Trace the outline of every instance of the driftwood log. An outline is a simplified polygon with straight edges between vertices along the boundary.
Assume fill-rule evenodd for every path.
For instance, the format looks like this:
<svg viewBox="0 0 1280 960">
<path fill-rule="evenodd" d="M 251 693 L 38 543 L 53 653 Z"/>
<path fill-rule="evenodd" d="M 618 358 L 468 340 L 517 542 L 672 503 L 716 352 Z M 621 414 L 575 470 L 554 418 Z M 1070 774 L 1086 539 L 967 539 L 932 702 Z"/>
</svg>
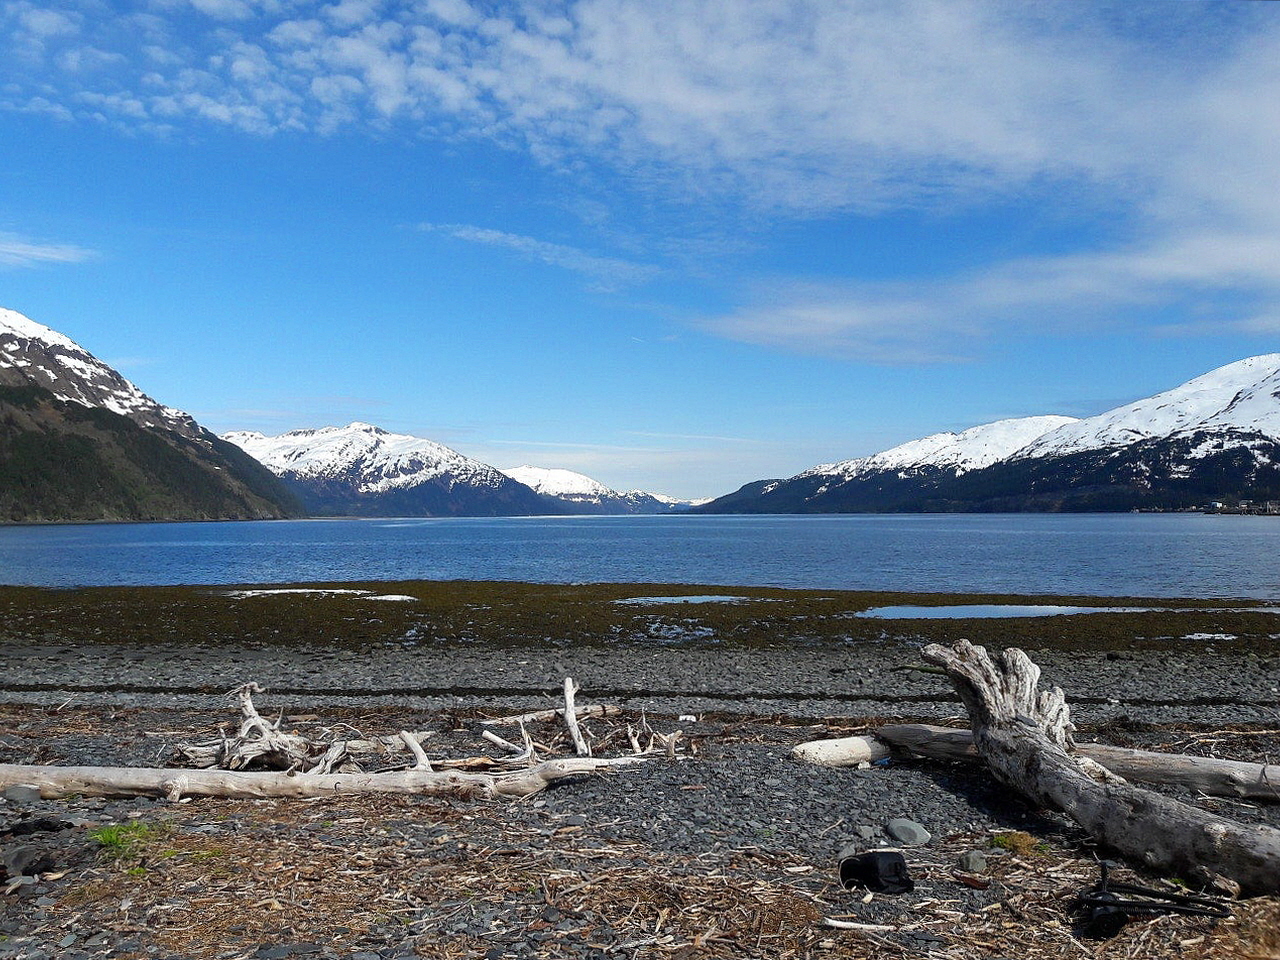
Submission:
<svg viewBox="0 0 1280 960">
<path fill-rule="evenodd" d="M 374 773 L 310 775 L 263 771 L 204 770 L 173 768 L 99 767 L 61 767 L 37 765 L 0 764 L 0 790 L 19 784 L 38 788 L 43 799 L 61 799 L 72 796 L 161 796 L 176 801 L 184 796 L 212 796 L 228 798 L 288 798 L 334 796 L 348 794 L 391 793 L 489 798 L 524 797 L 538 792 L 556 781 L 640 761 L 642 757 L 623 757 L 614 759 L 574 758 L 551 760 L 522 770 L 493 774 L 415 769 Z"/>
<path fill-rule="evenodd" d="M 1181 787 L 1212 796 L 1280 802 L 1280 766 L 1204 757 L 1139 750 L 1092 742 L 1076 742 L 1074 751 L 1095 761 L 1112 773 L 1130 780 Z M 897 754 L 907 754 L 934 759 L 980 760 L 971 730 L 927 724 L 897 724 L 878 727 L 870 735 L 804 742 L 792 750 L 797 759 L 824 766 L 845 767 L 875 762 Z"/>
<path fill-rule="evenodd" d="M 175 801 L 185 796 L 212 796 L 232 798 L 293 798 L 365 793 L 405 793 L 488 798 L 529 796 L 557 781 L 644 761 L 659 751 L 673 756 L 678 731 L 656 744 L 654 733 L 648 747 L 615 759 L 592 758 L 580 718 L 617 715 L 618 707 L 594 705 L 576 709 L 573 700 L 578 688 L 571 678 L 565 678 L 565 709 L 496 720 L 518 725 L 524 746 L 518 746 L 486 729 L 483 738 L 509 752 L 506 757 L 429 758 L 422 744 L 432 733 L 401 731 L 397 735 L 365 738 L 356 731 L 356 738 L 317 741 L 281 729 L 283 715 L 273 722 L 263 718 L 253 703 L 253 695 L 263 691 L 256 683 L 244 683 L 230 693 L 239 704 L 240 724 L 234 737 L 223 731 L 217 740 L 203 744 L 181 743 L 175 750 L 178 768 L 70 767 L 0 764 L 0 790 L 13 785 L 35 786 L 46 800 L 74 796 L 163 796 Z M 538 761 L 536 746 L 524 723 L 541 719 L 563 719 L 580 756 Z M 382 763 L 406 751 L 411 757 L 405 769 L 363 770 L 361 764 L 370 760 Z"/>
<path fill-rule="evenodd" d="M 1247 826 L 1132 785 L 1086 757 L 1075 754 L 1068 708 L 1061 689 L 1038 690 L 1040 670 L 1021 650 L 1009 649 L 992 658 L 983 647 L 961 640 L 949 647 L 931 643 L 921 652 L 925 660 L 944 668 L 969 712 L 975 747 L 996 777 L 1036 803 L 1063 811 L 1105 846 L 1150 865 L 1251 895 L 1280 892 L 1280 830 L 1263 826 Z"/>
</svg>

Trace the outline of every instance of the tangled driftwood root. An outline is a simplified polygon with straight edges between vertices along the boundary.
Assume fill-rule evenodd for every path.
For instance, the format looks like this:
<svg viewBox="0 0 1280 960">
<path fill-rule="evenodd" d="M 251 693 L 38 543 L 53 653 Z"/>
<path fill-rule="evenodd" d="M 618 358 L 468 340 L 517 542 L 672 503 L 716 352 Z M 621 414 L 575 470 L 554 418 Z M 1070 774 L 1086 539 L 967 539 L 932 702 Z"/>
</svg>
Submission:
<svg viewBox="0 0 1280 960">
<path fill-rule="evenodd" d="M 371 738 L 313 740 L 281 729 L 283 715 L 272 723 L 260 716 L 252 697 L 263 690 L 255 683 L 246 683 L 232 691 L 242 714 L 237 733 L 205 744 L 183 743 L 175 753 L 183 768 L 58 767 L 0 764 L 0 789 L 17 783 L 38 788 L 46 800 L 74 796 L 162 795 L 174 801 L 189 795 L 247 798 L 314 797 L 361 793 L 397 793 L 495 798 L 529 796 L 560 780 L 633 764 L 659 752 L 674 757 L 680 731 L 667 735 L 657 734 L 642 720 L 650 744 L 643 748 L 633 727 L 627 726 L 632 753 L 612 758 L 593 757 L 582 717 L 617 715 L 617 708 L 594 706 L 575 708 L 576 684 L 567 677 L 564 687 L 566 705 L 562 711 L 508 718 L 518 724 L 524 746 L 519 746 L 486 729 L 483 738 L 507 751 L 504 757 L 429 758 L 422 745 L 432 733 L 401 731 L 394 735 Z M 539 760 L 538 752 L 555 753 L 555 747 L 535 743 L 525 725 L 541 718 L 563 719 L 578 756 Z M 398 762 L 398 769 L 365 770 L 366 763 L 383 763 L 406 751 L 411 759 Z"/>
<path fill-rule="evenodd" d="M 1075 743 L 1068 705 L 1061 689 L 1039 690 L 1040 669 L 1020 650 L 1010 648 L 995 656 L 963 639 L 949 648 L 933 643 L 923 650 L 925 660 L 943 666 L 969 712 L 971 732 L 919 724 L 881 727 L 875 734 L 799 744 L 792 752 L 800 760 L 830 766 L 855 766 L 878 762 L 892 756 L 895 750 L 939 758 L 981 757 L 996 777 L 1036 803 L 1065 812 L 1101 844 L 1156 869 L 1167 870 L 1238 893 L 1260 894 L 1280 891 L 1280 829 L 1241 824 L 1130 784 L 1123 777 L 1176 785 L 1215 795 L 1280 800 L 1280 767 Z"/>
<path fill-rule="evenodd" d="M 1022 650 L 1008 649 L 994 658 L 982 647 L 960 639 L 951 648 L 932 643 L 923 649 L 923 658 L 944 668 L 968 710 L 976 748 L 996 777 L 1033 801 L 1063 811 L 1105 846 L 1157 869 L 1167 870 L 1248 894 L 1280 892 L 1280 829 L 1244 825 L 1132 785 L 1089 758 L 1075 753 L 1068 707 L 1062 689 L 1038 690 L 1040 670 Z"/>
</svg>

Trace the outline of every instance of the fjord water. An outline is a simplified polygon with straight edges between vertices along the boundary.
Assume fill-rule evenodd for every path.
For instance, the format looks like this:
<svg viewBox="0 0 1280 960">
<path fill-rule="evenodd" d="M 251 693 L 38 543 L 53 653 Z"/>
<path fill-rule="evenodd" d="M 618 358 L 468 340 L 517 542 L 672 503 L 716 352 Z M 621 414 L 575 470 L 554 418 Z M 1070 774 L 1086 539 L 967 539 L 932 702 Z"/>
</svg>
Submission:
<svg viewBox="0 0 1280 960">
<path fill-rule="evenodd" d="M 687 516 L 464 519 L 374 519 L 0 527 L 0 584 L 50 586 L 271 583 L 428 579 L 677 583 L 936 592 L 1280 599 L 1280 518 L 1188 514 L 1016 515 Z"/>
</svg>

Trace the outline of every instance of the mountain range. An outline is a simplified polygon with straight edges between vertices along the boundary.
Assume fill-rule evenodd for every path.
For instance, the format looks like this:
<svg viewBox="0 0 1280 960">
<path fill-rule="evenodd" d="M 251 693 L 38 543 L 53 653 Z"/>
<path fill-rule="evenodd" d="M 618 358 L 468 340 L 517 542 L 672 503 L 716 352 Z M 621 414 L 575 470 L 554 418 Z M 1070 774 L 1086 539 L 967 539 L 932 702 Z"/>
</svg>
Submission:
<svg viewBox="0 0 1280 960">
<path fill-rule="evenodd" d="M 495 516 L 648 513 L 670 512 L 688 504 L 658 495 L 641 492 L 619 493 L 586 476 L 568 471 L 527 466 L 501 471 L 428 439 L 393 433 L 367 423 L 356 422 L 345 426 L 295 430 L 273 437 L 256 432 L 233 432 L 222 435 L 282 478 L 314 515 L 403 516 Z"/>
<path fill-rule="evenodd" d="M 939 433 L 863 458 L 816 466 L 790 478 L 756 481 L 697 509 L 713 513 L 1096 511 L 1189 509 L 1219 501 L 1233 507 L 1243 500 L 1280 500 L 1280 353 L 1244 359 L 1212 371 L 1171 390 L 1083 419 L 1050 416 L 997 421 L 954 433 Z"/>
<path fill-rule="evenodd" d="M 182 411 L 158 403 L 110 367 L 67 338 L 11 310 L 0 308 L 0 522 L 238 519 L 266 519 L 300 515 L 301 506 L 275 476 L 233 444 L 221 440 Z"/>
<path fill-rule="evenodd" d="M 528 486 L 541 496 L 553 512 L 605 515 L 646 514 L 659 514 L 685 511 L 698 503 L 639 490 L 620 492 L 612 489 L 585 475 L 564 469 L 545 468 L 526 465 L 503 471 L 509 476 Z"/>
<path fill-rule="evenodd" d="M 1199 508 L 1216 501 L 1233 508 L 1245 501 L 1280 501 L 1280 353 L 1253 357 L 1218 368 L 1171 390 L 1083 419 L 1050 415 L 1004 420 L 917 439 L 870 456 L 816 466 L 790 478 L 759 480 L 710 502 L 692 503 L 641 491 L 619 492 L 573 471 L 525 465 L 502 471 L 430 440 L 394 433 L 366 423 L 297 430 L 273 437 L 250 431 L 215 436 L 183 411 L 161 404 L 68 338 L 13 311 L 0 308 L 0 522 L 273 518 L 303 515 L 474 516 L 665 513 L 689 510 L 711 513 L 1098 511 Z"/>
</svg>

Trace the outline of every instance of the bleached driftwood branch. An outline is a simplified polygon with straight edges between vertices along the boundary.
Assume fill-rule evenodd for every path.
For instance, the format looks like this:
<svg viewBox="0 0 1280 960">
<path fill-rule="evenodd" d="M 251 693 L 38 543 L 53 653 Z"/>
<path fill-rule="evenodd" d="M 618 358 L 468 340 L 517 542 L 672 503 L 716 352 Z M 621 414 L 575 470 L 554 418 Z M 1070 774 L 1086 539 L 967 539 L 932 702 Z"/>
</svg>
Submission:
<svg viewBox="0 0 1280 960">
<path fill-rule="evenodd" d="M 517 725 L 560 720 L 564 715 L 563 707 L 543 710 L 496 718 L 492 718 L 481 721 L 482 726 L 507 725 Z M 575 716 L 578 721 L 590 718 L 613 717 L 622 715 L 622 708 L 615 705 L 598 705 L 576 706 Z"/>
<path fill-rule="evenodd" d="M 373 793 L 391 793 L 489 798 L 522 797 L 536 793 L 556 781 L 641 761 L 636 756 L 612 759 L 572 758 L 547 761 L 522 770 L 493 774 L 411 769 L 378 773 L 309 775 L 274 772 L 118 767 L 58 767 L 34 765 L 0 764 L 0 791 L 15 784 L 37 787 L 44 799 L 61 799 L 72 796 L 166 796 L 176 801 L 180 796 L 209 796 L 229 798 L 291 798 Z"/>
<path fill-rule="evenodd" d="M 1074 751 L 1097 762 L 1114 774 L 1130 780 L 1181 787 L 1213 796 L 1280 802 L 1280 766 L 1204 757 L 1139 750 L 1092 742 L 1075 742 Z M 792 752 L 797 759 L 824 766 L 843 767 L 876 762 L 893 755 L 894 751 L 935 759 L 980 760 L 971 730 L 924 724 L 896 724 L 878 727 L 869 735 L 812 741 L 795 746 Z"/>
<path fill-rule="evenodd" d="M 1280 892 L 1280 829 L 1244 825 L 1132 785 L 1086 757 L 1071 752 L 1074 747 L 1067 703 L 1061 689 L 1038 690 L 1040 670 L 1021 650 L 1009 649 L 994 658 L 982 647 L 961 639 L 949 647 L 931 643 L 922 650 L 924 660 L 943 667 L 969 712 L 976 749 L 996 777 L 1036 803 L 1061 810 L 1105 846 L 1159 868 L 1255 894 Z"/>
<path fill-rule="evenodd" d="M 590 756 L 591 750 L 584 737 L 576 713 L 574 699 L 579 687 L 571 677 L 566 677 L 563 686 L 565 704 L 564 717 L 566 726 L 577 753 L 581 757 Z"/>
<path fill-rule="evenodd" d="M 256 683 L 244 684 L 234 690 L 242 719 L 234 739 L 223 733 L 218 742 L 200 745 L 186 743 L 177 748 L 177 756 L 194 766 L 179 768 L 59 767 L 0 764 L 0 789 L 19 783 L 39 788 L 42 797 L 158 795 L 176 800 L 184 796 L 248 797 L 314 797 L 360 793 L 409 793 L 474 797 L 521 797 L 535 793 L 556 781 L 642 761 L 648 757 L 635 756 L 607 759 L 585 756 L 536 762 L 535 745 L 520 716 L 512 719 L 520 726 L 523 748 L 487 730 L 483 737 L 513 754 L 497 761 L 485 756 L 431 761 L 421 743 L 432 733 L 403 731 L 393 736 L 319 742 L 280 730 L 283 715 L 273 723 L 263 719 L 253 703 L 252 695 L 263 691 Z M 377 772 L 360 771 L 355 759 L 371 755 L 386 756 L 407 750 L 414 759 L 408 769 Z M 563 717 L 580 753 L 590 753 L 572 701 L 577 688 L 570 677 L 565 680 L 566 708 L 551 715 Z M 586 712 L 598 716 L 618 709 L 590 707 Z M 679 730 L 664 744 L 672 755 Z M 477 767 L 491 772 L 470 772 Z"/>
</svg>

